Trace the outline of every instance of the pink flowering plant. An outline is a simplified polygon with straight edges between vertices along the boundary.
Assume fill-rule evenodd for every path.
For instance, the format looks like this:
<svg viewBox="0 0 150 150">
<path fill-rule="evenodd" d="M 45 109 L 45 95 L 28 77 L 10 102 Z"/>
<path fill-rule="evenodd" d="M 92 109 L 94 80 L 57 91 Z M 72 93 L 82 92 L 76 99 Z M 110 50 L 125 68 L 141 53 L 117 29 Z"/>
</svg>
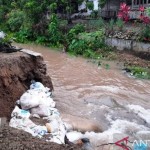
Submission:
<svg viewBox="0 0 150 150">
<path fill-rule="evenodd" d="M 143 30 L 142 31 L 142 35 L 141 36 L 142 40 L 147 41 L 149 41 L 150 43 L 150 16 L 148 16 L 149 14 L 146 15 L 145 11 L 146 13 L 146 8 L 145 10 L 144 6 L 140 6 L 139 8 L 140 14 L 139 19 L 142 21 L 145 26 Z"/>
<path fill-rule="evenodd" d="M 129 15 L 130 7 L 126 5 L 128 4 L 125 3 L 121 3 L 120 5 L 120 9 L 118 13 L 118 18 L 121 19 L 126 22 L 129 21 L 129 17 L 130 19 Z"/>
<path fill-rule="evenodd" d="M 150 23 L 150 17 L 146 16 L 145 14 L 145 10 L 144 6 L 140 6 L 139 9 L 140 13 L 141 11 L 140 15 L 140 19 L 144 24 L 149 25 Z"/>
</svg>

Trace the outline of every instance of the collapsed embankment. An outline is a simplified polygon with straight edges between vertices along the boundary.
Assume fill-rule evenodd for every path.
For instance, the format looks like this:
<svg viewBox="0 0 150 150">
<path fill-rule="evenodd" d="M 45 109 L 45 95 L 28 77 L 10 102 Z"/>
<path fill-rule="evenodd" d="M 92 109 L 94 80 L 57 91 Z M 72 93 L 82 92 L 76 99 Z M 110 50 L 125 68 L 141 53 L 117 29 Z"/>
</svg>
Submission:
<svg viewBox="0 0 150 150">
<path fill-rule="evenodd" d="M 46 65 L 43 60 L 43 57 L 38 53 L 33 52 L 28 50 L 22 50 L 22 52 L 9 53 L 0 53 L 0 118 L 2 117 L 6 117 L 9 119 L 11 113 L 15 106 L 15 103 L 26 90 L 29 89 L 29 85 L 31 84 L 31 80 L 33 79 L 42 83 L 47 87 L 53 90 L 53 86 L 51 80 L 51 79 L 47 74 L 46 69 Z M 67 150 L 72 149 L 77 150 L 80 148 L 76 145 L 59 145 L 55 143 L 46 142 L 45 138 L 40 139 L 35 137 L 32 137 L 32 135 L 22 130 L 18 130 L 10 127 L 6 124 L 4 123 L 2 118 L 0 125 L 0 141 L 1 149 L 4 150 L 14 149 L 18 150 L 22 149 L 35 150 L 48 149 L 59 150 Z"/>
<path fill-rule="evenodd" d="M 0 117 L 9 117 L 11 112 L 15 105 L 14 104 L 27 89 L 28 89 L 32 79 L 34 79 L 43 83 L 43 84 L 51 89 L 53 89 L 53 85 L 52 84 L 51 79 L 46 73 L 46 66 L 41 55 L 37 53 L 30 53 L 26 51 L 26 53 L 24 52 L 6 53 L 0 53 Z"/>
</svg>

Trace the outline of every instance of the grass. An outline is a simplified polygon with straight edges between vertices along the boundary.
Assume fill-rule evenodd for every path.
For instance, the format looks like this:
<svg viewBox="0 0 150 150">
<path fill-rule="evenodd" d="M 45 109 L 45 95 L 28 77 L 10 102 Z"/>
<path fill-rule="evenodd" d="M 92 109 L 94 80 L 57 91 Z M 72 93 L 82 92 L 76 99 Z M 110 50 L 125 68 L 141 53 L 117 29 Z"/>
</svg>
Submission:
<svg viewBox="0 0 150 150">
<path fill-rule="evenodd" d="M 150 79 L 150 70 L 149 69 L 137 66 L 128 66 L 127 68 L 131 73 L 130 74 L 138 78 L 143 79 Z"/>
</svg>

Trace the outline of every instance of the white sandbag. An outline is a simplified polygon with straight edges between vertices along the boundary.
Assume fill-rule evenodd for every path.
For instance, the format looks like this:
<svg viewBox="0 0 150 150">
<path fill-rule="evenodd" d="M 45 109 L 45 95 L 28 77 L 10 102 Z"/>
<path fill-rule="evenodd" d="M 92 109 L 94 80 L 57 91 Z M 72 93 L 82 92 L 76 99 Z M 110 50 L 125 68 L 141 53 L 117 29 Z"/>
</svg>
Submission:
<svg viewBox="0 0 150 150">
<path fill-rule="evenodd" d="M 51 107 L 55 107 L 56 103 L 54 102 L 52 98 L 44 96 L 42 97 L 44 98 L 39 99 L 39 105 L 43 105 Z"/>
<path fill-rule="evenodd" d="M 46 117 L 52 114 L 50 113 L 49 109 L 50 108 L 44 105 L 39 105 L 38 107 L 32 108 L 31 107 L 30 111 L 32 115 L 36 114 L 40 116 L 41 117 Z"/>
<path fill-rule="evenodd" d="M 57 120 L 54 120 L 50 123 L 46 123 L 46 126 L 49 133 L 52 133 L 60 131 L 59 130 L 59 124 Z"/>
<path fill-rule="evenodd" d="M 45 105 L 39 105 L 38 107 L 32 108 L 31 107 L 30 111 L 32 115 L 36 114 L 40 116 L 41 117 L 46 117 L 50 116 L 55 115 L 59 116 L 59 113 L 57 109 L 56 108 L 52 108 Z"/>
<path fill-rule="evenodd" d="M 23 130 L 33 135 L 34 136 L 38 135 L 35 133 L 33 133 L 35 132 L 31 129 L 37 126 L 30 120 L 31 119 L 25 118 L 19 119 L 14 117 L 12 118 L 11 119 L 9 123 L 9 126 L 12 127 Z"/>
<path fill-rule="evenodd" d="M 30 112 L 27 110 L 23 110 L 21 109 L 17 106 L 15 106 L 15 107 L 11 114 L 11 117 L 22 118 L 29 118 L 30 116 Z"/>
<path fill-rule="evenodd" d="M 47 131 L 51 133 L 52 136 L 53 134 L 53 136 L 50 141 L 53 142 L 60 144 L 64 144 L 65 141 L 64 141 L 66 133 L 65 127 L 60 117 L 58 117 L 58 118 L 53 120 L 49 123 L 46 124 L 47 130 Z"/>
<path fill-rule="evenodd" d="M 30 85 L 30 89 L 45 89 L 44 85 L 40 82 L 35 82 L 34 80 L 30 81 L 33 83 Z"/>
<path fill-rule="evenodd" d="M 34 134 L 40 135 L 39 136 L 41 135 L 42 136 L 46 134 L 47 133 L 47 129 L 46 126 L 37 126 L 33 128 L 32 127 L 32 132 L 33 130 Z"/>
<path fill-rule="evenodd" d="M 28 90 L 28 91 L 24 93 L 21 97 L 19 101 L 19 105 L 20 104 L 22 109 L 27 110 L 31 108 L 36 107 L 39 105 L 39 101 L 41 97 L 39 94 L 39 92 L 34 90 Z"/>
<path fill-rule="evenodd" d="M 45 134 L 47 133 L 47 129 L 46 126 L 40 126 L 35 124 L 28 118 L 23 118 L 21 119 L 13 117 L 14 118 L 11 118 L 9 125 L 9 126 L 19 129 L 23 130 L 31 134 L 33 135 L 31 136 L 36 136 L 41 137 Z"/>
<path fill-rule="evenodd" d="M 51 93 L 50 88 L 46 87 L 44 87 L 44 85 L 40 82 L 36 82 L 33 80 L 30 82 L 33 84 L 30 85 L 30 89 L 38 90 L 42 90 L 40 91 L 45 92 L 46 96 L 49 97 L 53 94 Z"/>
</svg>

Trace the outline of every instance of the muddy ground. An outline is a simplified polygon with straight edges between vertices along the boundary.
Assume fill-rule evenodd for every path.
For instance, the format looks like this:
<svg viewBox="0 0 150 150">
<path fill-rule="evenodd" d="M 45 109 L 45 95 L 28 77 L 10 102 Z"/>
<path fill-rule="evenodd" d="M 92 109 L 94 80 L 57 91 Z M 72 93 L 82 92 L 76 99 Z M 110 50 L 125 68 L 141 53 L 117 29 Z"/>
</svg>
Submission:
<svg viewBox="0 0 150 150">
<path fill-rule="evenodd" d="M 118 52 L 117 50 L 116 54 L 117 56 L 117 60 L 119 60 L 119 61 L 124 63 L 125 66 L 137 66 L 141 67 L 148 68 L 150 69 L 150 51 L 149 53 L 147 52 L 136 52 L 122 51 Z"/>
<path fill-rule="evenodd" d="M 24 131 L 12 128 L 6 125 L 0 128 L 0 149 L 3 150 L 80 150 L 81 148 L 75 145 L 59 145 L 57 144 L 44 141 L 44 139 L 39 139 L 32 136 L 28 133 Z"/>
</svg>

